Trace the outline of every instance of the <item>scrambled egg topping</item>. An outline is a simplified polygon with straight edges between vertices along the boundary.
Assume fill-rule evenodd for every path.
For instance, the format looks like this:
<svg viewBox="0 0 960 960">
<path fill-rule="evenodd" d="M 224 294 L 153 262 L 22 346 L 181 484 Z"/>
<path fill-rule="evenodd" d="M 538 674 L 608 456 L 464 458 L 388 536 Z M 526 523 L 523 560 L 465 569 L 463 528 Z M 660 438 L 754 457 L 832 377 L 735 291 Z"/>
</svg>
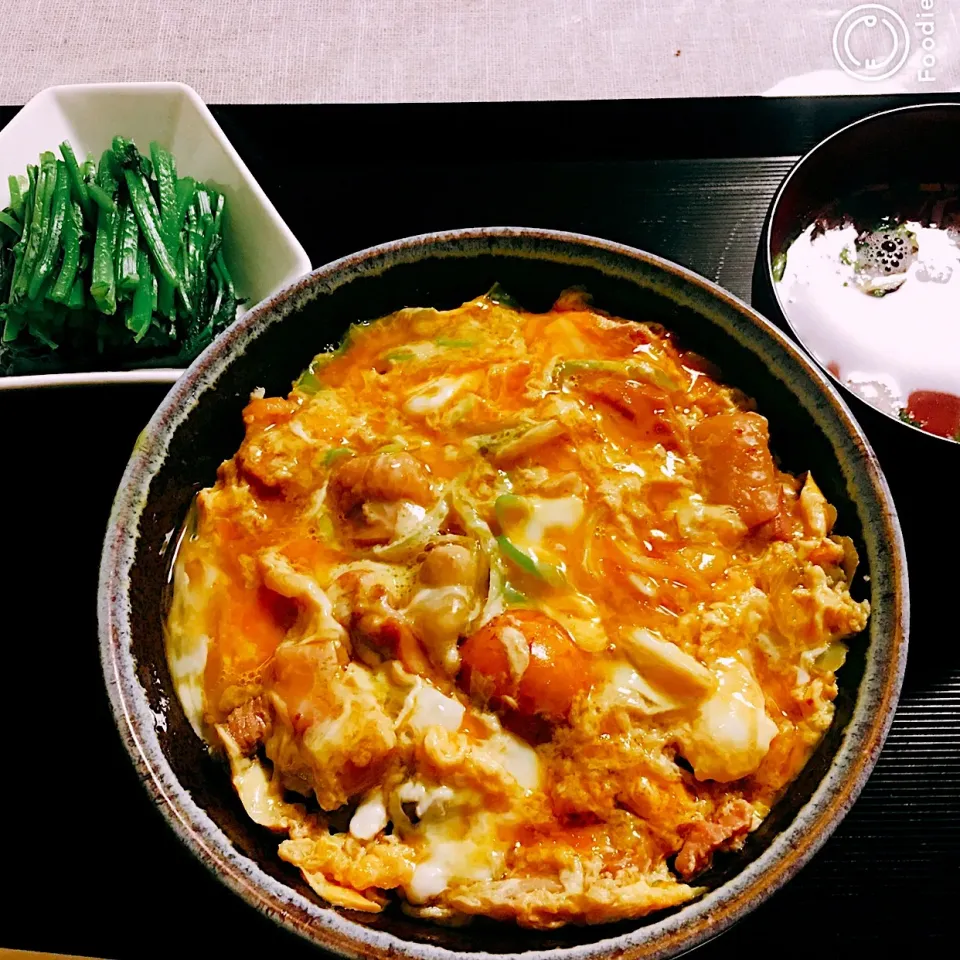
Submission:
<svg viewBox="0 0 960 960">
<path fill-rule="evenodd" d="M 863 629 L 869 610 L 848 592 L 857 557 L 849 540 L 830 534 L 836 515 L 810 474 L 797 478 L 777 470 L 769 450 L 767 422 L 741 394 L 718 383 L 705 361 L 680 349 L 661 327 L 608 317 L 569 292 L 546 314 L 526 313 L 489 294 L 452 311 L 409 309 L 351 331 L 340 349 L 317 357 L 286 399 L 254 394 L 244 412 L 246 439 L 203 493 L 176 562 L 174 598 L 167 625 L 170 665 L 185 708 L 197 731 L 226 753 L 239 796 L 252 819 L 284 837 L 278 851 L 322 898 L 349 909 L 380 912 L 394 893 L 408 913 L 446 923 L 482 914 L 540 928 L 634 917 L 684 902 L 701 892 L 692 883 L 717 850 L 737 849 L 802 767 L 831 721 L 844 638 Z"/>
</svg>

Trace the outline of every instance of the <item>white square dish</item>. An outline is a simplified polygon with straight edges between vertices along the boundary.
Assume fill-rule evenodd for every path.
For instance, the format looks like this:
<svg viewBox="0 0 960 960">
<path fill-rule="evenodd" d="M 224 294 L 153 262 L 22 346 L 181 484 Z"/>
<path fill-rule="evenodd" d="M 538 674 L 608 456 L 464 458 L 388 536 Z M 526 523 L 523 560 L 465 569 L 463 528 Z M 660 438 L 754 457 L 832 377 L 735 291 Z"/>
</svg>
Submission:
<svg viewBox="0 0 960 960">
<path fill-rule="evenodd" d="M 307 254 L 239 156 L 198 94 L 186 84 L 167 82 L 64 85 L 48 88 L 32 99 L 0 133 L 0 210 L 9 203 L 8 174 L 23 174 L 43 150 L 55 150 L 65 138 L 81 158 L 89 152 L 99 156 L 117 134 L 133 139 L 143 151 L 155 139 L 175 155 L 180 172 L 210 183 L 227 196 L 223 252 L 239 293 L 253 304 L 273 294 L 312 268 Z M 143 369 L 0 377 L 0 390 L 45 386 L 134 382 L 175 382 L 182 370 L 147 368 Z"/>
</svg>

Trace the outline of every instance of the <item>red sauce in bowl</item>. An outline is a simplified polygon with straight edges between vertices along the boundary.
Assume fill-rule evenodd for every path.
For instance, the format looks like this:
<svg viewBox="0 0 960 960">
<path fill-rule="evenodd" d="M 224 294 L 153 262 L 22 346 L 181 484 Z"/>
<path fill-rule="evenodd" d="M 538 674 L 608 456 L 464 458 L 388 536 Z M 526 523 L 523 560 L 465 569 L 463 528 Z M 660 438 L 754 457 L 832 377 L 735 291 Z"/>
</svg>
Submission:
<svg viewBox="0 0 960 960">
<path fill-rule="evenodd" d="M 909 394 L 906 410 L 909 420 L 928 432 L 960 441 L 960 397 L 947 393 L 932 391 L 916 391 Z"/>
</svg>

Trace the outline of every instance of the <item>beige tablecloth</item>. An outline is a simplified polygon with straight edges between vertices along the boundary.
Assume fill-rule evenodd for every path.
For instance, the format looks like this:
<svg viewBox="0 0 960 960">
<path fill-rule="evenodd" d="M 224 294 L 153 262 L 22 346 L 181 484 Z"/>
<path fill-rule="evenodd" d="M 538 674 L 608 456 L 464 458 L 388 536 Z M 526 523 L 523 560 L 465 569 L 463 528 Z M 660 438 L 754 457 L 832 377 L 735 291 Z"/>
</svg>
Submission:
<svg viewBox="0 0 960 960">
<path fill-rule="evenodd" d="M 193 85 L 208 102 L 367 102 L 599 98 L 954 90 L 960 88 L 959 0 L 894 0 L 858 16 L 876 16 L 872 23 L 849 14 L 844 27 L 853 58 L 861 63 L 888 55 L 891 43 L 909 47 L 909 59 L 888 79 L 876 82 L 844 73 L 832 48 L 836 24 L 858 0 L 497 0 L 10 0 L 0 0 L 3 46 L 0 56 L 0 97 L 5 104 L 21 103 L 47 85 L 90 81 L 176 79 Z M 919 80 L 924 55 L 933 57 L 932 80 Z M 897 14 L 909 38 L 896 40 Z M 917 18 L 929 12 L 933 33 Z"/>
</svg>

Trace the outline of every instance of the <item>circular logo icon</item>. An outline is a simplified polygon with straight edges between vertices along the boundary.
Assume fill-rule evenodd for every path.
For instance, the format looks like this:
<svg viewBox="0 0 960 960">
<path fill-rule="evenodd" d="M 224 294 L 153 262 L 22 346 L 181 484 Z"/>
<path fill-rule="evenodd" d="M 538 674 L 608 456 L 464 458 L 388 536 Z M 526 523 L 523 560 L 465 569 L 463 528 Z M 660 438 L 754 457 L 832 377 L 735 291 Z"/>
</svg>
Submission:
<svg viewBox="0 0 960 960">
<path fill-rule="evenodd" d="M 868 3 L 856 6 L 841 17 L 837 23 L 833 35 L 833 51 L 839 66 L 849 75 L 865 82 L 881 81 L 895 74 L 904 64 L 909 53 L 910 37 L 907 26 L 899 14 L 883 4 Z"/>
</svg>

